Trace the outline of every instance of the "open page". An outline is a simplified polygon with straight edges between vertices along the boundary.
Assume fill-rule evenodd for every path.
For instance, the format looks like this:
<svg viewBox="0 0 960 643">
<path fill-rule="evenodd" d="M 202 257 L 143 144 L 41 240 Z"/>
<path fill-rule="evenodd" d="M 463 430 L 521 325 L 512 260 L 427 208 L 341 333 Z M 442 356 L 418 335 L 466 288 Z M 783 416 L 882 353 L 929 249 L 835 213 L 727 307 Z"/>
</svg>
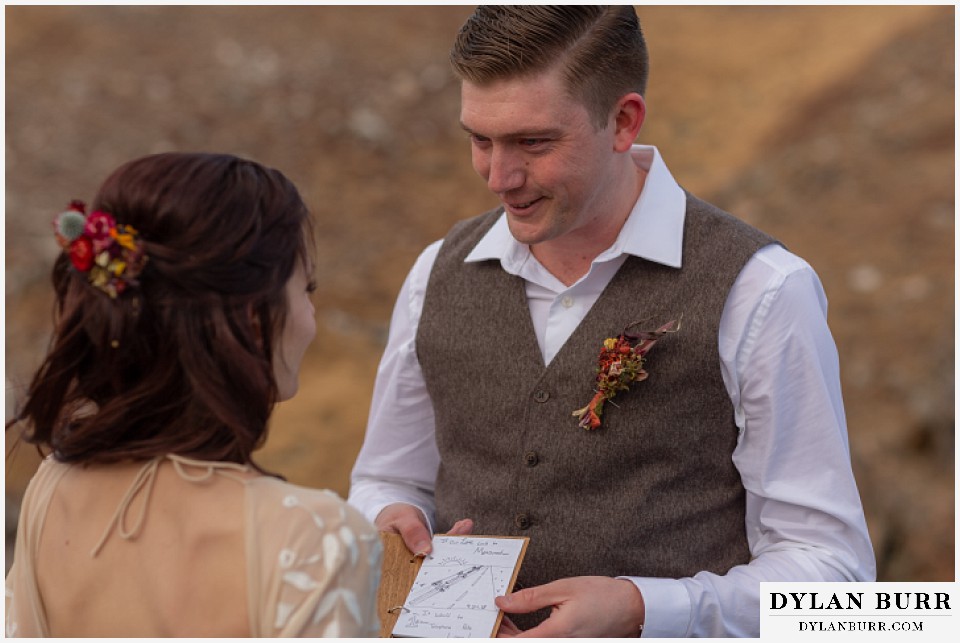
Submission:
<svg viewBox="0 0 960 643">
<path fill-rule="evenodd" d="M 473 536 L 454 536 L 438 535 L 433 538 L 433 552 L 425 558 L 391 634 L 399 637 L 462 638 L 481 637 L 488 638 L 494 636 L 502 615 L 494 602 L 495 597 L 506 593 L 512 589 L 528 540 L 524 538 Z"/>
</svg>

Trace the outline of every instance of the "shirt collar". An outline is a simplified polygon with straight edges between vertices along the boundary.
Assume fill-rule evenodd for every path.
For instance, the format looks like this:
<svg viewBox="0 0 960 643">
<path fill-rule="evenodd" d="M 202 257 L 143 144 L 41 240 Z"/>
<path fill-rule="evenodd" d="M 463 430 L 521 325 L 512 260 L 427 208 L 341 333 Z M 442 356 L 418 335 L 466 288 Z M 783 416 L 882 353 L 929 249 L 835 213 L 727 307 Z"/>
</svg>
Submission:
<svg viewBox="0 0 960 643">
<path fill-rule="evenodd" d="M 614 243 L 596 258 L 595 262 L 611 260 L 623 254 L 629 254 L 671 267 L 680 268 L 682 260 L 683 227 L 686 205 L 686 196 L 669 171 L 655 146 L 634 145 L 631 151 L 634 162 L 648 173 L 642 192 Z M 530 256 L 529 247 L 516 241 L 510 233 L 505 216 L 501 216 L 467 256 L 464 262 L 475 262 L 487 260 L 499 260 L 506 271 L 512 274 L 518 274 L 523 264 Z"/>
</svg>

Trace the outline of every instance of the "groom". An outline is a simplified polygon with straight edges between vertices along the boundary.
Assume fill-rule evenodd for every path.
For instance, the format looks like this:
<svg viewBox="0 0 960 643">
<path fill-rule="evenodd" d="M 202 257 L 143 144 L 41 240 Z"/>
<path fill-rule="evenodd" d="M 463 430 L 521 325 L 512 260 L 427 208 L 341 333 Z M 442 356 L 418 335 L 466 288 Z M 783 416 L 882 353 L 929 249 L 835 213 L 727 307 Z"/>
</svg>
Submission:
<svg viewBox="0 0 960 643">
<path fill-rule="evenodd" d="M 497 600 L 513 621 L 501 632 L 544 636 L 758 636 L 760 581 L 870 581 L 875 577 L 874 559 L 850 465 L 835 346 L 827 326 L 825 298 L 814 270 L 771 238 L 682 190 L 656 148 L 634 144 L 644 122 L 648 51 L 632 6 L 495 6 L 478 8 L 457 35 L 450 59 L 461 81 L 461 126 L 469 134 L 473 166 L 502 204 L 497 209 L 459 224 L 421 254 L 400 291 L 375 389 L 365 442 L 354 469 L 350 500 L 383 530 L 400 533 L 411 551 L 429 551 L 430 531 L 530 536 L 517 592 Z M 625 385 L 593 415 L 583 409 L 611 380 L 598 380 L 598 367 L 617 378 L 628 363 L 609 353 L 638 343 L 626 333 L 655 329 L 682 316 L 682 329 L 660 336 Z"/>
</svg>

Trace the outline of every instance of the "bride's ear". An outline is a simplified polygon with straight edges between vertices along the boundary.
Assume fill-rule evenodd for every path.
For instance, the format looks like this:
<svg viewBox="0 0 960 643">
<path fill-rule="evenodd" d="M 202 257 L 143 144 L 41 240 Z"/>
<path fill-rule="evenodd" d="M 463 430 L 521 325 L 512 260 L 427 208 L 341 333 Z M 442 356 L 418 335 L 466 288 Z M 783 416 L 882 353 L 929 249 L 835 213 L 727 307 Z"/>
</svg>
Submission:
<svg viewBox="0 0 960 643">
<path fill-rule="evenodd" d="M 247 308 L 247 313 L 249 317 L 251 326 L 253 330 L 256 343 L 258 347 L 261 351 L 265 348 L 263 342 L 263 328 L 260 317 L 256 312 L 253 305 L 249 304 Z"/>
</svg>

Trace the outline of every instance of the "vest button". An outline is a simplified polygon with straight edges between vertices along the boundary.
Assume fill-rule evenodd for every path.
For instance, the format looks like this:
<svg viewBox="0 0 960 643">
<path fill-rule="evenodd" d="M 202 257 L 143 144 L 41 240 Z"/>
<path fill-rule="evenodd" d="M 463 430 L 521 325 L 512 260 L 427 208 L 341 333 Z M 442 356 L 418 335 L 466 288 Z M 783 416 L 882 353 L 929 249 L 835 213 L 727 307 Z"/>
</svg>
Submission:
<svg viewBox="0 0 960 643">
<path fill-rule="evenodd" d="M 531 451 L 526 453 L 524 457 L 526 465 L 529 467 L 535 467 L 539 462 L 539 458 L 537 452 Z"/>
<path fill-rule="evenodd" d="M 550 399 L 550 394 L 545 390 L 541 389 L 536 391 L 534 395 L 534 400 L 539 403 L 543 403 Z"/>
<path fill-rule="evenodd" d="M 524 530 L 528 529 L 532 525 L 530 517 L 526 514 L 518 514 L 515 519 L 515 524 L 519 529 Z"/>
</svg>

